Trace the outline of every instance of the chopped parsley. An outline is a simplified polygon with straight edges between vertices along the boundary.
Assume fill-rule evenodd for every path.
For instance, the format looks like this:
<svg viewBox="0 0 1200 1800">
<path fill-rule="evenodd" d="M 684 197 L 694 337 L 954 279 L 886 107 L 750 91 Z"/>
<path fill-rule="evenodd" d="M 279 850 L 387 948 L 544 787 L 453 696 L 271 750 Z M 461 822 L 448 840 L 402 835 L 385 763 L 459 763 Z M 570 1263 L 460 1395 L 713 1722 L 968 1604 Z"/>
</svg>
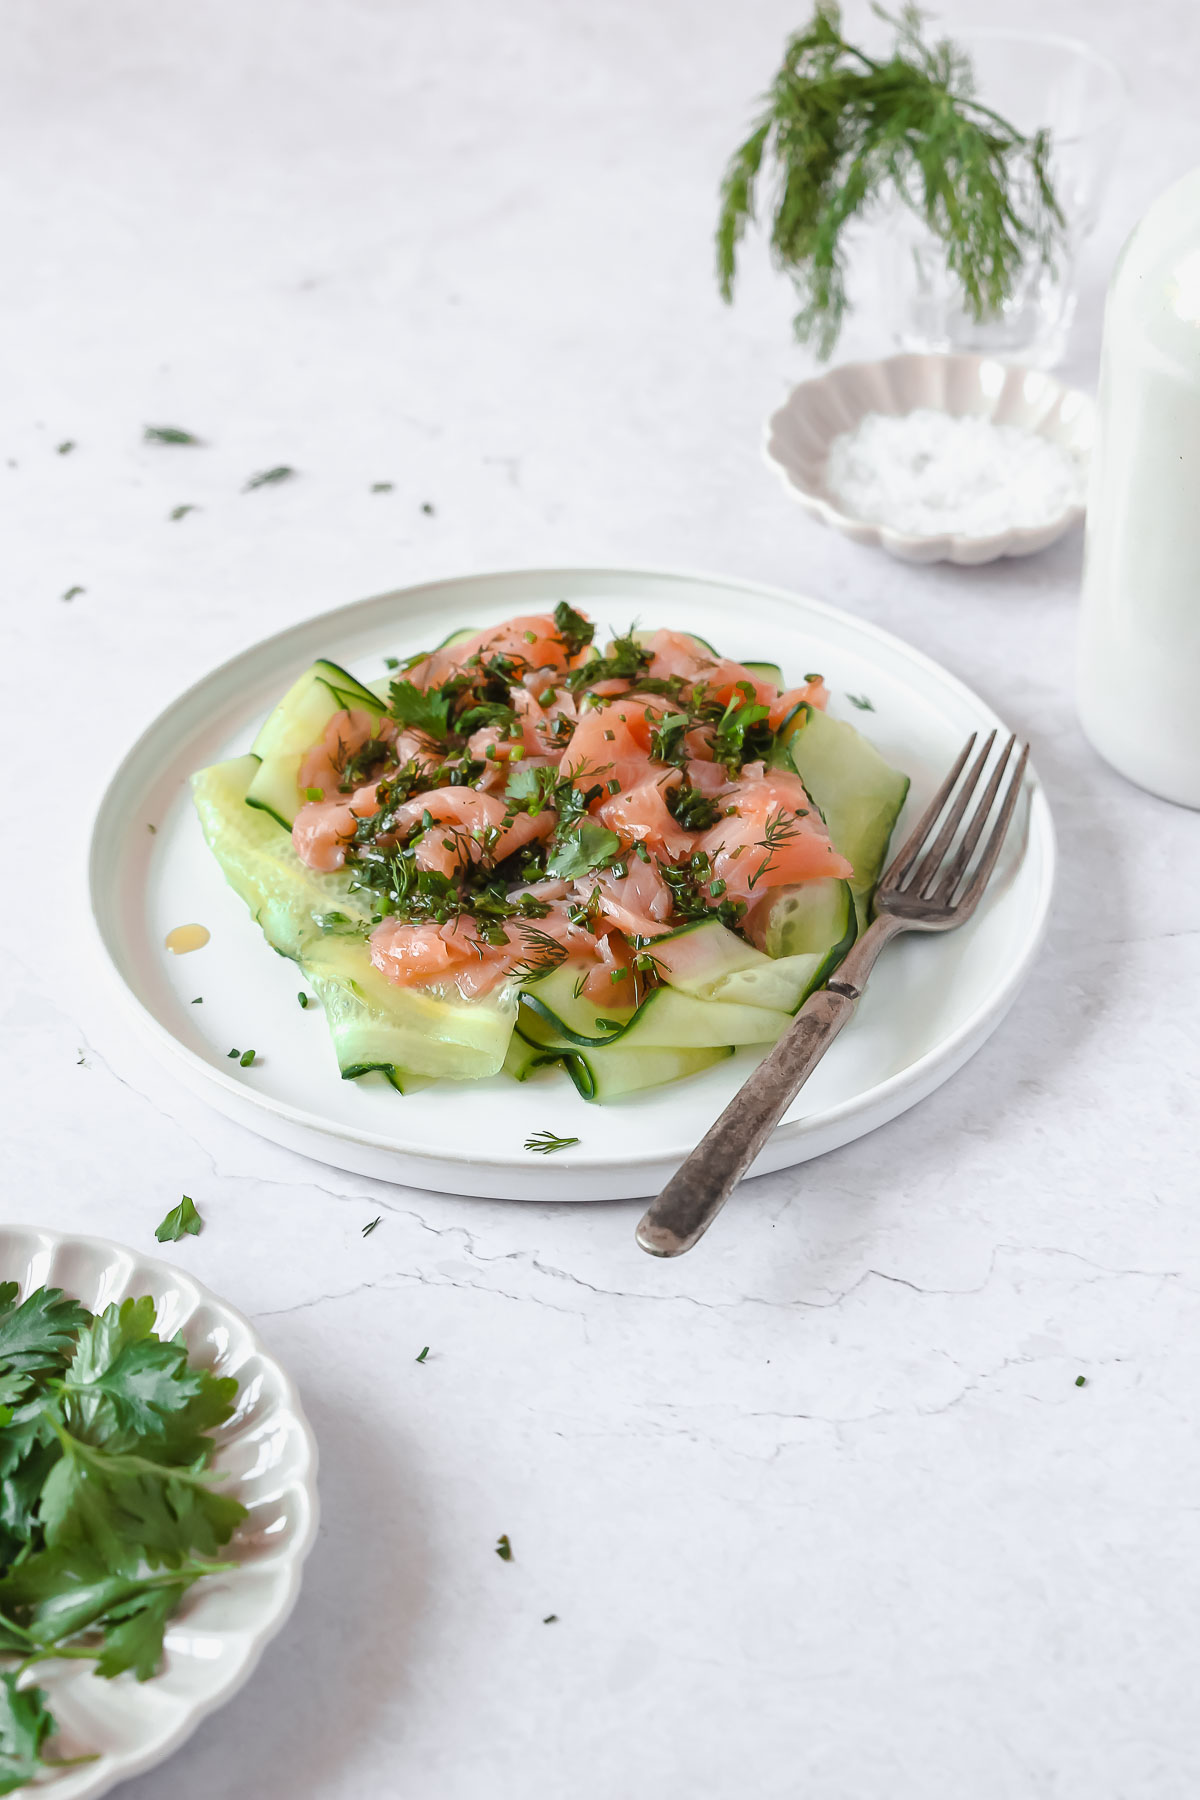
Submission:
<svg viewBox="0 0 1200 1800">
<path fill-rule="evenodd" d="M 65 602 L 70 602 L 76 597 L 83 594 L 87 591 L 86 588 L 80 585 L 73 585 L 62 594 L 61 599 Z"/>
<path fill-rule="evenodd" d="M 252 1066 L 256 1058 L 256 1051 L 253 1049 L 248 1049 L 241 1054 L 239 1058 L 239 1065 L 244 1068 Z"/>
<path fill-rule="evenodd" d="M 176 522 L 182 519 L 192 511 L 200 509 L 192 503 L 185 503 L 176 506 L 169 512 L 168 519 L 172 522 Z"/>
<path fill-rule="evenodd" d="M 292 467 L 287 465 L 280 465 L 257 473 L 250 477 L 244 485 L 243 492 L 248 492 L 269 485 L 276 485 L 294 478 L 298 472 Z"/>
<path fill-rule="evenodd" d="M 156 1240 L 163 1243 L 176 1241 L 185 1235 L 197 1236 L 201 1232 L 203 1221 L 192 1199 L 185 1194 L 179 1204 L 168 1212 L 155 1231 Z"/>
<path fill-rule="evenodd" d="M 172 426 L 146 426 L 144 432 L 144 441 L 152 443 L 179 446 L 200 446 L 204 440 L 184 429 Z"/>
<path fill-rule="evenodd" d="M 56 449 L 59 456 L 64 456 L 73 452 L 76 447 L 76 442 L 73 440 L 65 440 L 57 445 Z"/>
<path fill-rule="evenodd" d="M 513 1552 L 509 1538 L 507 1534 L 501 1534 L 497 1540 L 495 1547 L 495 1552 L 501 1560 L 508 1562 L 513 1560 Z"/>
</svg>

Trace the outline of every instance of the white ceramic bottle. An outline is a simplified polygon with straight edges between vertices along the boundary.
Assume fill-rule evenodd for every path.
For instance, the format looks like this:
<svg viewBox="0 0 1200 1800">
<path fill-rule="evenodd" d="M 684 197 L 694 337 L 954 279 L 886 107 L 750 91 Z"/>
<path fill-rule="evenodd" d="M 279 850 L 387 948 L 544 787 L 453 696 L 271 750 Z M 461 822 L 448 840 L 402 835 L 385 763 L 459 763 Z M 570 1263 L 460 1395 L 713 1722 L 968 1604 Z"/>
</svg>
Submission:
<svg viewBox="0 0 1200 1800">
<path fill-rule="evenodd" d="M 1078 702 L 1082 727 L 1097 750 L 1124 776 L 1168 800 L 1200 808 L 1200 169 L 1165 191 L 1137 226 L 1121 253 L 1110 287 L 1104 323 L 1098 434 L 1091 475 L 1080 635 Z"/>
</svg>

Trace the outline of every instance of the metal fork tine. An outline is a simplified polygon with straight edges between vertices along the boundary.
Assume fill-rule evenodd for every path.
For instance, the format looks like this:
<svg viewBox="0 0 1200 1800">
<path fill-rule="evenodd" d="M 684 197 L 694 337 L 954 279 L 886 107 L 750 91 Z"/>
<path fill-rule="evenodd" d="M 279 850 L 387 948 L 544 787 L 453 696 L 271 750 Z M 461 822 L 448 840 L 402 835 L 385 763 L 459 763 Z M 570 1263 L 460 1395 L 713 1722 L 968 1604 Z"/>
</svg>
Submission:
<svg viewBox="0 0 1200 1800">
<path fill-rule="evenodd" d="M 973 732 L 940 788 L 912 830 L 885 873 L 880 884 L 880 890 L 893 888 L 903 877 L 921 851 L 925 838 L 939 816 L 975 745 L 977 734 Z"/>
<path fill-rule="evenodd" d="M 909 892 L 922 895 L 941 864 L 976 789 L 995 742 L 996 733 L 994 729 L 986 739 L 936 837 L 905 886 Z"/>
<path fill-rule="evenodd" d="M 1017 740 L 1013 734 L 1005 745 L 990 779 L 964 834 L 962 841 L 942 872 L 930 896 L 940 903 L 947 904 L 956 890 L 986 824 L 1000 787 L 1005 770 Z"/>
<path fill-rule="evenodd" d="M 966 889 L 954 904 L 955 913 L 965 918 L 974 909 L 991 875 L 1003 844 L 1022 789 L 1025 771 L 1029 755 L 1029 745 L 1025 744 L 1016 764 L 998 817 L 985 846 L 983 853 Z"/>
</svg>

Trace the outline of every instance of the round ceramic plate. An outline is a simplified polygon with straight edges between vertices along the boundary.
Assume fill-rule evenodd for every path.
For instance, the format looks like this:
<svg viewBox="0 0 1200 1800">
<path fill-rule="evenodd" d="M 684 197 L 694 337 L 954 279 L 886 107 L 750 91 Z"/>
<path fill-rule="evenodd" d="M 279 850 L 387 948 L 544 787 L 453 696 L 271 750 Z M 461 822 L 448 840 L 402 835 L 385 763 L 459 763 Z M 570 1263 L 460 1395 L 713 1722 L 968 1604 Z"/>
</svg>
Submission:
<svg viewBox="0 0 1200 1800">
<path fill-rule="evenodd" d="M 95 1312 L 131 1296 L 149 1295 L 155 1300 L 158 1331 L 164 1338 L 182 1330 L 191 1357 L 220 1375 L 235 1375 L 240 1388 L 236 1413 L 219 1432 L 215 1468 L 227 1477 L 229 1490 L 249 1508 L 249 1517 L 222 1555 L 238 1564 L 237 1570 L 196 1584 L 167 1628 L 161 1672 L 144 1684 L 127 1675 L 101 1681 L 84 1662 L 52 1661 L 39 1665 L 36 1677 L 60 1728 L 50 1747 L 54 1758 L 95 1757 L 55 1777 L 46 1790 L 58 1800 L 95 1800 L 119 1782 L 153 1767 L 178 1748 L 204 1716 L 228 1699 L 249 1678 L 266 1644 L 286 1621 L 298 1595 L 303 1563 L 315 1536 L 317 1520 L 316 1445 L 290 1379 L 265 1351 L 248 1322 L 199 1284 L 169 1265 L 104 1240 L 20 1227 L 0 1227 L 0 1280 L 18 1281 L 21 1297 L 41 1285 L 57 1286 Z"/>
<path fill-rule="evenodd" d="M 464 1194 L 549 1200 L 644 1196 L 657 1191 L 754 1067 L 755 1053 L 745 1050 L 701 1075 L 603 1108 L 583 1102 L 562 1070 L 546 1069 L 520 1085 L 503 1076 L 469 1084 L 442 1082 L 404 1099 L 379 1079 L 340 1081 L 318 1007 L 298 1008 L 296 968 L 272 953 L 205 847 L 187 792 L 192 770 L 247 749 L 260 722 L 298 673 L 318 656 L 330 657 L 366 680 L 382 676 L 385 656 L 403 656 L 439 641 L 454 627 L 481 627 L 567 599 L 597 620 L 598 636 L 639 623 L 694 630 L 734 657 L 776 661 L 791 682 L 818 668 L 832 687 L 831 713 L 853 720 L 913 782 L 898 834 L 926 802 L 968 734 L 1000 723 L 985 703 L 937 665 L 892 636 L 817 602 L 749 584 L 672 573 L 566 569 L 463 577 L 378 596 L 294 626 L 216 669 L 172 704 L 131 749 L 104 797 L 94 826 L 90 873 L 93 914 L 127 1002 L 185 1081 L 221 1109 L 271 1139 L 330 1163 L 378 1177 Z M 793 1105 L 755 1166 L 756 1173 L 789 1165 L 843 1144 L 910 1107 L 959 1068 L 999 1022 L 1031 966 L 1048 917 L 1056 856 L 1045 796 L 1031 774 L 1027 803 L 984 904 L 968 926 L 945 936 L 903 939 L 883 957 L 854 1020 Z M 212 933 L 206 948 L 177 958 L 163 948 L 169 930 L 194 921 Z M 540 1129 L 581 1140 L 548 1158 L 524 1150 L 525 1139 Z M 257 1051 L 251 1068 L 229 1059 L 233 1047 Z"/>
</svg>

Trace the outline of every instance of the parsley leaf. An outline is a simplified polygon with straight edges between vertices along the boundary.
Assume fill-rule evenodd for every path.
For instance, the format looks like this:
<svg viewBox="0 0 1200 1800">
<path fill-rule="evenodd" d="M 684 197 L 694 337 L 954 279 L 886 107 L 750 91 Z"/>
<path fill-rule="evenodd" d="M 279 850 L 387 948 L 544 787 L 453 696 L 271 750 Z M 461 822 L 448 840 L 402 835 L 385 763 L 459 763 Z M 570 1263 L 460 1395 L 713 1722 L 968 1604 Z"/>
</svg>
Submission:
<svg viewBox="0 0 1200 1800">
<path fill-rule="evenodd" d="M 405 679 L 389 683 L 389 712 L 401 727 L 418 731 L 435 740 L 444 740 L 449 734 L 454 695 L 445 688 L 433 687 L 427 690 L 418 689 L 411 681 Z"/>
<path fill-rule="evenodd" d="M 65 1366 L 77 1333 L 89 1317 L 86 1309 L 57 1288 L 38 1288 L 18 1305 L 14 1305 L 18 1289 L 16 1282 L 4 1282 L 0 1287 L 0 1395 L 7 1404 L 8 1396 L 5 1389 L 13 1377 L 57 1371 Z"/>
<path fill-rule="evenodd" d="M 546 864 L 547 875 L 569 880 L 578 878 L 611 861 L 620 852 L 620 839 L 615 833 L 588 818 L 559 834 L 555 847 Z"/>
<path fill-rule="evenodd" d="M 500 1534 L 495 1547 L 496 1553 L 503 1561 L 513 1561 L 513 1552 L 509 1538 L 507 1534 Z"/>
<path fill-rule="evenodd" d="M 556 605 L 553 616 L 556 630 L 569 656 L 575 656 L 594 639 L 595 625 L 563 600 Z"/>
<path fill-rule="evenodd" d="M 184 1195 L 179 1205 L 170 1211 L 155 1230 L 155 1236 L 158 1242 L 173 1242 L 181 1238 L 184 1234 L 199 1235 L 203 1221 L 191 1198 Z"/>
<path fill-rule="evenodd" d="M 37 1686 L 18 1690 L 16 1672 L 0 1673 L 0 1795 L 8 1794 L 35 1779 L 45 1763 L 41 1747 L 53 1729 L 53 1720 L 47 1706 L 45 1692 Z"/>
</svg>

